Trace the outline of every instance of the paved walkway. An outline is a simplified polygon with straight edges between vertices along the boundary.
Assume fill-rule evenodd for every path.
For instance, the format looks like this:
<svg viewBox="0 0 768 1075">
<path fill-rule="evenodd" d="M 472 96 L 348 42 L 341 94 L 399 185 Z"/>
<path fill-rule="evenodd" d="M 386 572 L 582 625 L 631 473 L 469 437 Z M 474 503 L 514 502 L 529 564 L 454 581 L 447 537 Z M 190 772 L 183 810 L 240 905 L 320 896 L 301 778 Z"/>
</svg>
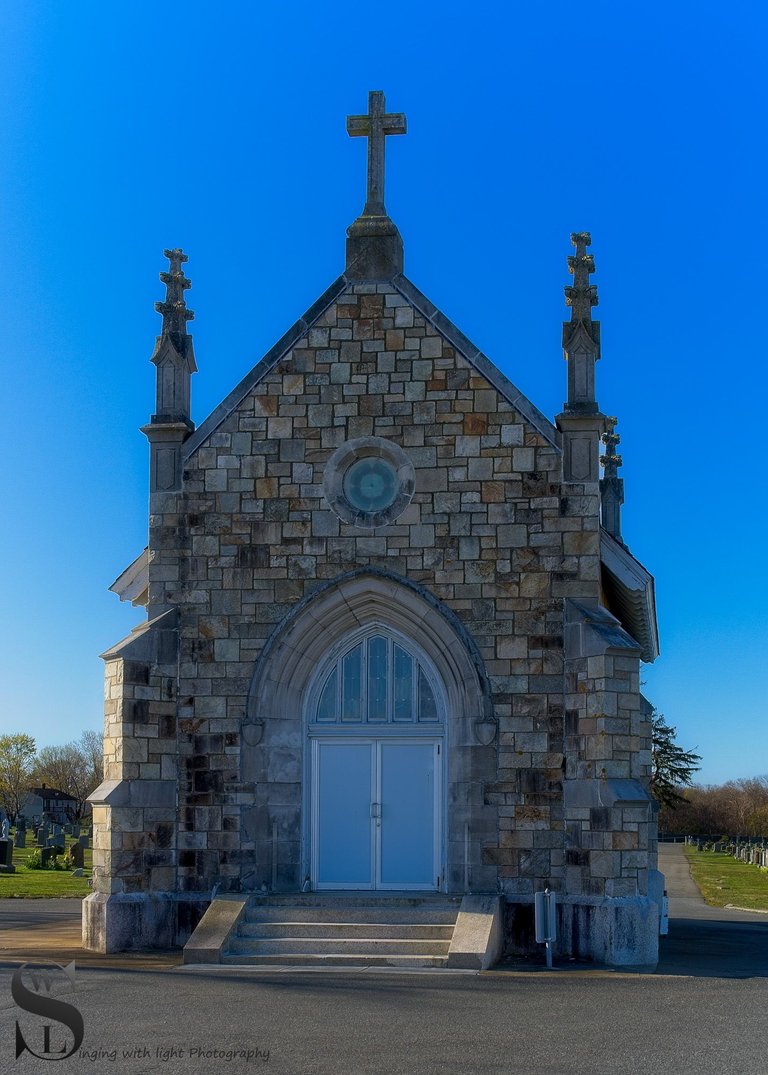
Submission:
<svg viewBox="0 0 768 1075">
<path fill-rule="evenodd" d="M 78 966 L 93 965 L 104 967 L 122 967 L 135 969 L 171 967 L 181 964 L 181 952 L 123 953 L 107 956 L 82 949 L 81 924 L 81 898 L 74 897 L 58 899 L 0 899 L 0 965 L 36 959 L 50 959 L 64 965 L 74 958 Z"/>
<path fill-rule="evenodd" d="M 682 844 L 660 844 L 659 849 L 659 869 L 665 874 L 670 906 L 670 922 L 669 935 L 660 939 L 660 959 L 656 974 L 664 974 L 726 978 L 768 977 L 768 914 L 714 907 L 706 904 L 692 879 Z"/>
</svg>

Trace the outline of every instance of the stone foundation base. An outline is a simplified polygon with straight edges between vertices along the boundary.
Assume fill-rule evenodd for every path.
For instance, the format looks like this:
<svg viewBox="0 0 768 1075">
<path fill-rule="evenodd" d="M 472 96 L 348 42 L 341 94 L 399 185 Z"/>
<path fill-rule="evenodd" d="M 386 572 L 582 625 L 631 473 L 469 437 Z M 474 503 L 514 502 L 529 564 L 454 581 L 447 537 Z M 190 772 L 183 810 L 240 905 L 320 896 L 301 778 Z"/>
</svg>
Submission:
<svg viewBox="0 0 768 1075">
<path fill-rule="evenodd" d="M 558 936 L 553 948 L 555 960 L 566 958 L 640 970 L 653 970 L 658 962 L 659 904 L 651 897 L 600 898 L 557 896 Z M 504 915 L 506 955 L 531 955 L 544 952 L 544 946 L 535 942 L 534 907 L 533 902 L 515 903 L 507 901 Z"/>
<path fill-rule="evenodd" d="M 166 949 L 181 947 L 186 943 L 210 903 L 208 898 L 191 895 L 181 896 L 169 893 L 141 894 L 107 894 L 98 892 L 90 895 L 83 901 L 82 942 L 85 949 L 105 954 L 131 950 Z"/>
</svg>

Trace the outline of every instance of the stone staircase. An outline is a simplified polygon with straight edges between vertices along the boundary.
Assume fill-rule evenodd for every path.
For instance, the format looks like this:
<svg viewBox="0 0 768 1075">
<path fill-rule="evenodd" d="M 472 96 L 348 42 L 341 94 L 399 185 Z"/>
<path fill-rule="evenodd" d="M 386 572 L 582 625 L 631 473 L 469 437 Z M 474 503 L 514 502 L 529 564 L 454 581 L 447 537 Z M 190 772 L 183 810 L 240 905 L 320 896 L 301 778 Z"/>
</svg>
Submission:
<svg viewBox="0 0 768 1075">
<path fill-rule="evenodd" d="M 251 897 L 237 926 L 226 940 L 219 957 L 222 964 L 243 965 L 321 966 L 326 965 L 415 967 L 445 967 L 461 903 L 461 899 L 442 896 L 374 895 L 346 893 L 342 896 L 313 893 L 306 895 Z"/>
</svg>

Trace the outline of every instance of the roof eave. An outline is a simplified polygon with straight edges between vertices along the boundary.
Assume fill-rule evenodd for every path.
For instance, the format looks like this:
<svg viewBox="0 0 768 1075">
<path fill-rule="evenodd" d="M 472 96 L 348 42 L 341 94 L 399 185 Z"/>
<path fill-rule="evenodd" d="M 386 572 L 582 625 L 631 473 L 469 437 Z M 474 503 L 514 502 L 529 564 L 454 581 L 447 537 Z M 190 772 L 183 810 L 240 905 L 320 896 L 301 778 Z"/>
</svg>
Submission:
<svg viewBox="0 0 768 1075">
<path fill-rule="evenodd" d="M 134 607 L 146 605 L 147 601 L 149 549 L 145 548 L 117 578 L 109 587 L 109 591 L 115 593 L 121 601 L 130 601 Z"/>
<path fill-rule="evenodd" d="M 656 607 L 654 578 L 632 554 L 606 530 L 601 529 L 600 538 L 601 562 L 603 568 L 609 575 L 617 591 L 621 604 L 621 609 L 611 609 L 618 617 L 627 631 L 634 637 L 641 647 L 643 661 L 651 664 L 660 654 Z"/>
</svg>

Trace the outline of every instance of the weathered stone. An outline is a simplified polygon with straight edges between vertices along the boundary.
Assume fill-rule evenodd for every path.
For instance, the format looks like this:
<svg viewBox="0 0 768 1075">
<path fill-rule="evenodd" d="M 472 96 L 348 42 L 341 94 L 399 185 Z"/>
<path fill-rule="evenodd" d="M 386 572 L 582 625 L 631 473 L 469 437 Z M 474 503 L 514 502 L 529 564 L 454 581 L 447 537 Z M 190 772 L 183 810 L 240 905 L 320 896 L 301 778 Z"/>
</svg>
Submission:
<svg viewBox="0 0 768 1075">
<path fill-rule="evenodd" d="M 605 423 L 594 401 L 593 371 L 598 337 L 580 238 L 569 299 L 574 317 L 564 335 L 569 365 L 569 399 L 555 429 L 401 273 L 402 243 L 372 183 L 365 212 L 349 230 L 347 270 L 200 428 L 192 432 L 188 413 L 155 415 L 149 429 L 153 471 L 146 583 L 151 620 L 106 654 L 105 782 L 94 794 L 94 891 L 84 910 L 86 944 L 106 951 L 140 944 L 184 944 L 214 892 L 299 891 L 320 882 L 309 839 L 317 760 L 335 739 L 377 755 L 392 741 L 427 746 L 447 797 L 434 887 L 471 898 L 497 891 L 508 904 L 506 942 L 511 949 L 528 934 L 528 901 L 546 884 L 562 898 L 563 952 L 618 962 L 653 962 L 648 880 L 654 865 L 654 816 L 647 790 L 651 737 L 639 696 L 639 656 L 652 655 L 655 624 L 621 621 L 638 602 L 615 598 L 622 578 L 642 578 L 614 530 L 601 536 L 597 441 Z M 191 339 L 184 333 L 179 377 L 189 382 Z M 349 804 L 349 817 L 368 819 L 375 801 Z M 592 340 L 586 360 L 576 347 Z M 385 122 L 374 109 L 364 122 Z"/>
</svg>

